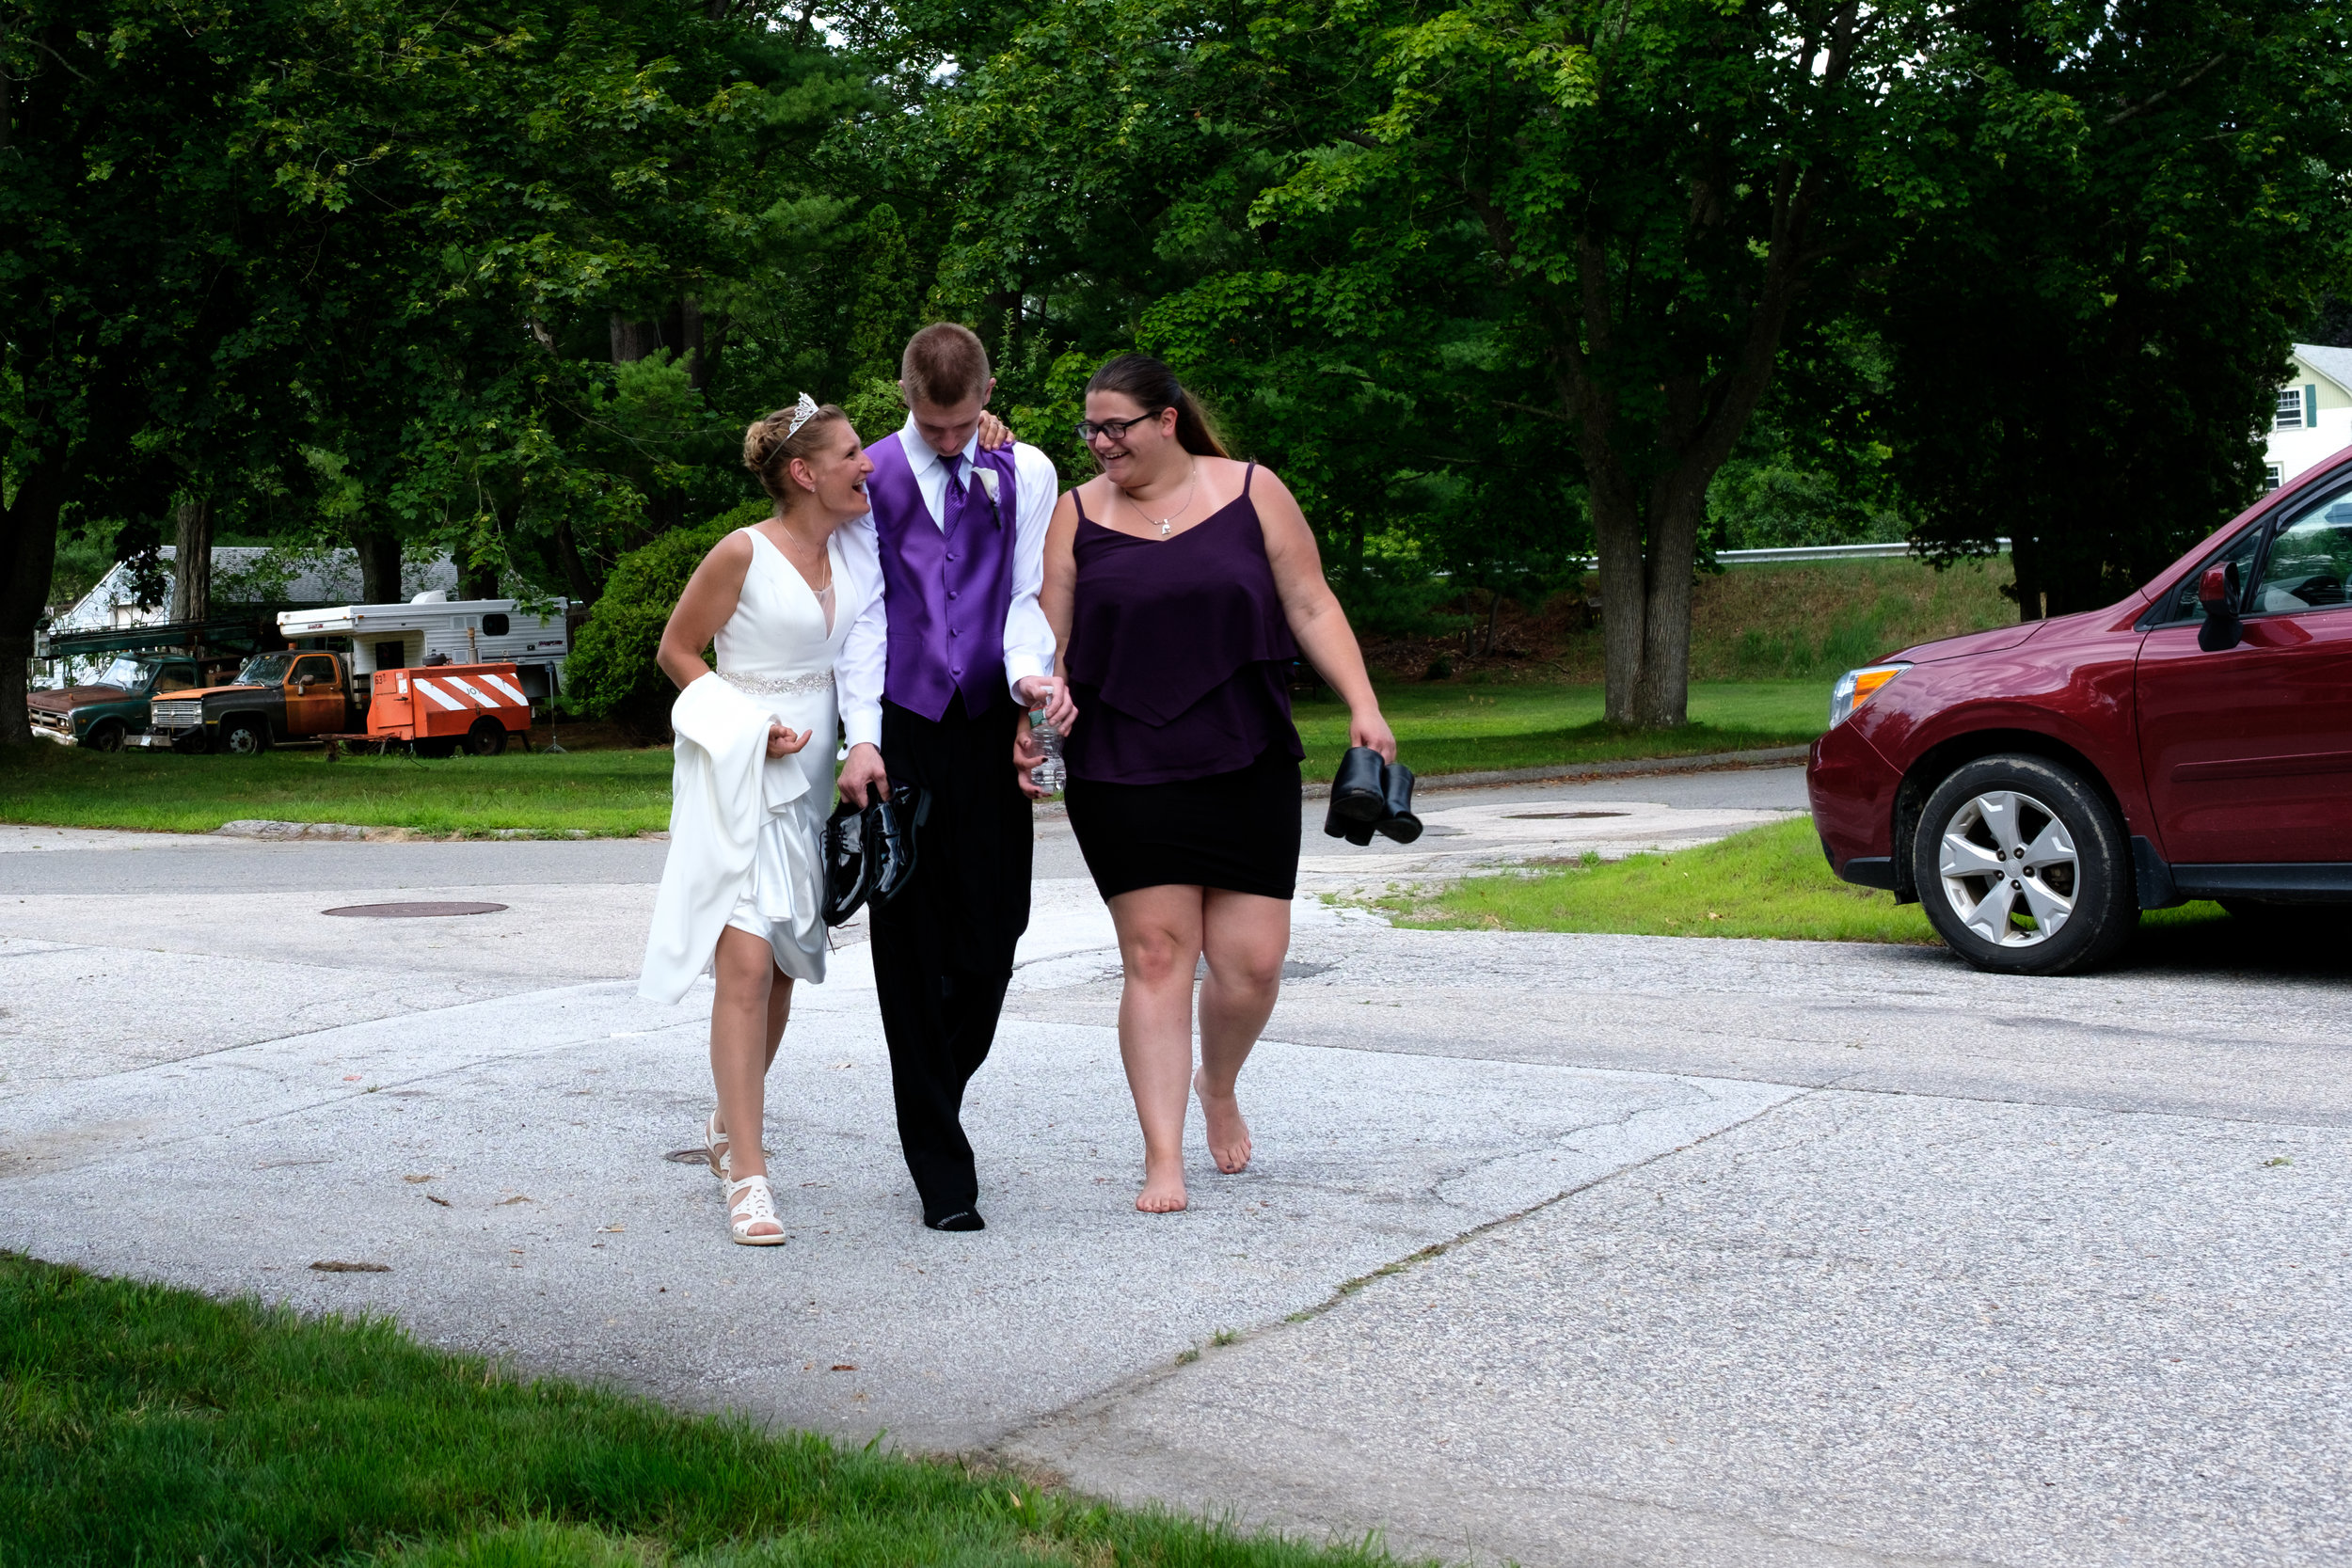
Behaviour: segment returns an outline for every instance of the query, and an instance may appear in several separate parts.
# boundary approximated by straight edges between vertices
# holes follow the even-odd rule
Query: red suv
[[[2137,926],[2137,911],[2208,897],[2233,907],[2352,901],[2352,450],[2259,502],[2134,595],[2112,607],[1915,646],[1840,678],[1832,702],[1830,730],[1812,746],[1807,780],[1815,822],[1831,866],[1842,879],[1918,900],[1943,940],[1979,969],[2038,974],[2076,972],[2116,952]]]

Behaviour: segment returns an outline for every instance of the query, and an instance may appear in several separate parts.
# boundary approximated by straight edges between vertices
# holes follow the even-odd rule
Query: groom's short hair
[[[942,322],[922,327],[909,340],[902,356],[900,387],[907,403],[946,406],[987,394],[991,374],[988,354],[978,335],[960,324]]]

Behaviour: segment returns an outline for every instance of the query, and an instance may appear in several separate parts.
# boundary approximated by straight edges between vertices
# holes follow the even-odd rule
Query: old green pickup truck
[[[149,729],[151,700],[158,695],[191,689],[222,673],[215,661],[203,661],[182,652],[149,652],[120,654],[91,682],[27,693],[28,714],[35,736],[103,752],[119,750],[127,737]]]

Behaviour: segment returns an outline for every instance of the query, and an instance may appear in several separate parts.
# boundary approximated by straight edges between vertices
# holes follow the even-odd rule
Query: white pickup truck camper
[[[347,639],[355,678],[384,670],[423,667],[435,654],[453,663],[513,662],[517,668],[526,694],[534,704],[548,702],[560,688],[564,661],[569,651],[564,600],[557,599],[547,615],[520,611],[513,599],[452,600],[433,590],[405,604],[361,605],[279,612],[278,622],[281,635],[299,647],[309,639]]]

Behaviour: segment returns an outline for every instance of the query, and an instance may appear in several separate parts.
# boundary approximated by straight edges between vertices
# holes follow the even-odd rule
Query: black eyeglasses
[[[1098,436],[1104,436],[1115,442],[1124,439],[1130,430],[1137,424],[1156,420],[1166,410],[1160,409],[1136,418],[1098,421],[1080,420],[1074,428],[1082,442],[1089,443]]]

